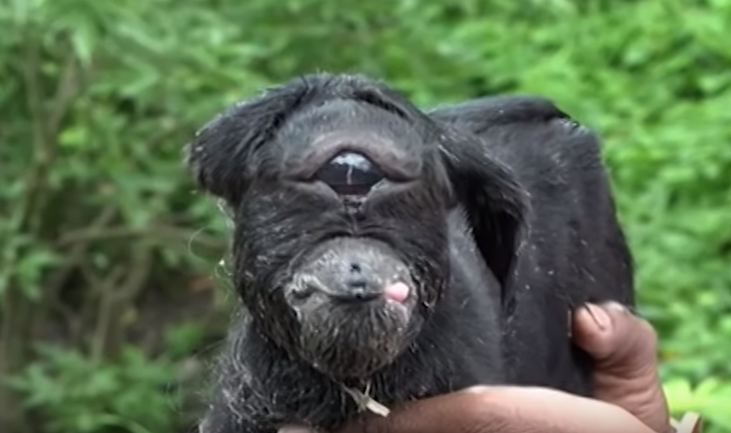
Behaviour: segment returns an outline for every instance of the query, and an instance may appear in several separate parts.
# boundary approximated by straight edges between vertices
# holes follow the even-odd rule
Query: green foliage
[[[697,410],[710,420],[710,433],[731,432],[731,266],[731,82],[731,0],[659,0],[639,2],[588,0],[327,1],[135,0],[2,0],[0,8],[0,214],[0,373],[12,374],[17,396],[0,390],[0,431],[24,432],[32,415],[39,432],[173,432],[182,427],[172,406],[184,403],[186,396],[170,396],[164,385],[174,380],[169,373],[201,355],[203,340],[220,337],[221,322],[204,327],[192,325],[227,316],[200,277],[213,274],[225,246],[225,227],[213,201],[196,194],[181,162],[181,148],[199,126],[228,104],[273,83],[316,70],[361,72],[386,79],[425,107],[492,93],[534,93],[546,96],[602,135],[622,218],[636,257],[640,310],[658,329],[661,343],[662,375],[674,411]],[[28,350],[28,341],[51,340],[39,354]]]
[[[23,373],[10,382],[11,386],[23,392],[26,397],[24,403],[25,407],[30,410],[41,409],[49,421],[44,425],[49,433],[77,432],[82,433],[99,432],[112,427],[133,433],[148,433],[162,431],[172,431],[176,424],[173,410],[179,403],[162,391],[174,379],[175,365],[166,359],[150,360],[139,348],[127,347],[121,352],[118,360],[95,362],[76,351],[41,345],[40,360],[28,366]],[[144,420],[144,425],[137,420]]]
[[[714,432],[731,431],[731,413],[728,409],[731,398],[731,387],[728,382],[721,379],[713,378],[701,380],[696,386],[692,387],[688,380],[678,377],[674,377],[665,381],[664,388],[672,403],[672,409],[678,413],[684,413],[688,411],[699,412],[704,415],[704,421],[712,427],[707,430]]]

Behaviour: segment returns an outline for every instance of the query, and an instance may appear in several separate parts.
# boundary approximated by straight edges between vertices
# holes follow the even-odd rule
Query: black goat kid
[[[520,384],[546,386],[590,396],[590,360],[572,345],[568,336],[568,311],[584,302],[611,299],[633,305],[632,259],[618,222],[597,139],[544,99],[535,97],[500,97],[480,99],[424,113],[389,87],[361,76],[318,74],[298,79],[231,108],[204,127],[189,146],[187,159],[201,188],[223,200],[234,222],[232,249],[234,283],[242,305],[220,365],[216,392],[201,433],[270,433],[283,423],[298,423],[330,431],[355,418],[361,408],[350,392],[357,389],[386,406],[479,384]]]

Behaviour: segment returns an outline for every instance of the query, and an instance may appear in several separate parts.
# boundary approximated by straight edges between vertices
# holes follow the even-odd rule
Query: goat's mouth
[[[319,299],[314,302],[329,302],[333,304],[350,305],[354,307],[358,305],[371,304],[406,307],[411,304],[415,296],[413,285],[403,281],[397,275],[385,281],[377,276],[351,278],[329,284],[324,283],[317,274],[297,274],[285,290],[288,303],[297,310],[314,299]]]
[[[295,314],[300,325],[299,340],[301,354],[317,369],[333,377],[342,379],[364,377],[394,360],[407,346],[419,320],[414,314],[419,295],[408,268],[401,259],[379,243],[360,239],[343,238],[330,241],[323,245],[300,267],[284,290],[285,299]]]

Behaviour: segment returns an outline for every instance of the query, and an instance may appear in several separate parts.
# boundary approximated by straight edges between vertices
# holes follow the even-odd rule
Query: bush
[[[179,431],[196,420],[181,413],[199,393],[171,392],[162,385],[181,381],[171,373],[211,354],[209,342],[218,340],[227,317],[209,278],[225,248],[225,227],[212,201],[196,193],[182,166],[180,150],[195,130],[224,106],[291,76],[316,70],[362,72],[386,79],[425,107],[492,93],[537,93],[548,97],[602,135],[621,214],[636,256],[641,310],[657,327],[661,339],[662,375],[674,411],[699,410],[709,419],[710,433],[731,432],[731,345],[731,267],[731,110],[731,45],[726,42],[731,13],[729,0],[658,0],[650,2],[539,0],[344,2],[312,0],[188,1],[27,0],[0,3],[0,252],[0,367],[13,386],[2,388],[0,426],[7,432]],[[164,331],[171,326],[180,330],[174,347]],[[43,342],[41,351],[31,350],[31,341]]]

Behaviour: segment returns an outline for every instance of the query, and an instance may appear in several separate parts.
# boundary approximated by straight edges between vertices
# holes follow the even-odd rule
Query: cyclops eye
[[[366,195],[376,183],[380,182],[386,176],[379,170],[364,156],[360,154],[351,152],[346,152],[338,155],[316,173],[315,178],[325,183],[336,192],[341,195]]]

